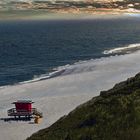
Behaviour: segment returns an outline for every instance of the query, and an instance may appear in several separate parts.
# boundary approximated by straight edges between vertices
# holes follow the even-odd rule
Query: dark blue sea
[[[110,19],[95,19],[73,20],[52,20],[47,21],[43,20],[25,21],[0,21],[0,86],[16,84],[34,79],[43,75],[47,75],[51,72],[53,72],[55,68],[69,64],[74,64],[75,62],[93,59],[98,59],[102,57],[107,57],[111,55],[119,55],[119,51],[114,53],[110,52],[105,54],[105,51],[113,50],[113,49],[121,47],[121,48],[135,46],[135,50],[139,46],[140,40],[140,17],[124,17],[126,18]],[[122,51],[121,55],[126,52]]]

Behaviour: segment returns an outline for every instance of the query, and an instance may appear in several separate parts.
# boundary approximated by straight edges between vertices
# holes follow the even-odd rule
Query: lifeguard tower
[[[37,110],[36,108],[32,108],[32,104],[35,103],[30,100],[18,100],[18,101],[11,103],[14,104],[15,104],[15,108],[9,109],[8,112],[8,116],[14,116],[16,120],[17,116],[19,118],[23,117],[28,118],[32,118],[36,116],[39,116],[41,119],[43,117],[42,113]]]

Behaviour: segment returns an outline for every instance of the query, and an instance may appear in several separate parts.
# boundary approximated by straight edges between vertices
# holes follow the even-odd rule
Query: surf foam
[[[33,78],[33,79],[21,82],[18,83],[13,85],[13,86],[15,85],[19,85],[31,83],[40,81],[56,77],[61,76],[69,75],[74,74],[80,73],[93,71],[96,70],[97,65],[98,67],[98,62],[103,61],[107,59],[111,59],[109,58],[114,57],[116,56],[110,56],[108,57],[104,57],[96,59],[92,59],[84,61],[80,61],[75,63],[71,65],[67,64],[68,65],[60,66],[58,67],[53,69],[53,72],[47,73],[49,74],[35,75]],[[115,48],[110,50],[106,50],[102,53],[107,54],[117,54],[121,53],[120,54],[125,52],[125,56],[126,54],[127,53],[134,52],[138,50],[140,50],[140,43],[135,43],[137,44],[130,44],[124,47]],[[5,86],[1,86],[0,89],[5,88],[10,86],[12,85],[7,85]],[[89,64],[90,62],[90,66]]]
[[[105,54],[112,54],[125,53],[130,53],[135,51],[140,50],[140,43],[135,43],[137,44],[129,44],[128,46],[116,48],[110,50],[106,50],[102,53]]]

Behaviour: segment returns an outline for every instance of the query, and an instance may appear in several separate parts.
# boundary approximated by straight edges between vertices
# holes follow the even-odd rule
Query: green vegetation
[[[137,74],[134,78],[130,78],[126,81],[120,83],[116,85],[111,89],[107,91],[102,91],[100,95],[100,96],[95,97],[86,103],[78,107],[73,111],[66,116],[62,117],[58,121],[48,128],[41,130],[35,134],[34,134],[29,138],[26,140],[139,140],[140,138],[140,74]]]

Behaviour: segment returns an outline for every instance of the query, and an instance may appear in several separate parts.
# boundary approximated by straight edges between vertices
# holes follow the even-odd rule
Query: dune
[[[23,140],[30,136],[33,133],[41,129],[49,126],[61,117],[67,114],[76,107],[81,104],[85,102],[95,96],[99,95],[101,90],[106,90],[112,87],[114,84],[126,79],[129,77],[133,76],[140,71],[140,51],[135,52],[135,53],[117,56],[108,57],[95,60],[91,60],[77,63],[73,65],[66,66],[58,68],[60,70],[64,69],[63,73],[57,77],[40,81],[4,87],[0,88],[0,135],[2,140]],[[42,111],[44,116],[42,122],[39,124],[34,124],[32,119],[32,122],[16,121],[12,121],[4,122],[1,118],[7,118],[7,110],[13,107],[12,102],[20,99],[30,99],[36,102],[32,105]]]

